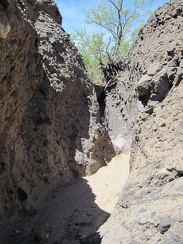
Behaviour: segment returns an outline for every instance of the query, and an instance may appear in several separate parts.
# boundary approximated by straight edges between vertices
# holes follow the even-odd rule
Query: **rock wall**
[[[116,74],[113,78],[109,80],[105,88],[106,97],[105,101],[106,103],[104,119],[104,124],[109,132],[110,137],[114,142],[117,138],[121,138],[121,141],[123,141],[124,147],[123,147],[122,143],[119,152],[125,149],[125,148],[129,150],[132,141],[134,130],[135,120],[138,113],[136,109],[136,92],[134,88],[134,84],[131,80],[131,74],[128,59],[124,59],[121,63],[121,69],[120,67],[121,72],[116,73]]]
[[[0,189],[1,193],[0,200],[1,236],[7,220],[9,224],[18,215],[22,213],[30,215],[35,213],[38,202],[52,189],[71,180],[75,177],[96,172],[98,168],[107,163],[115,155],[107,133],[101,125],[98,106],[95,92],[86,72],[82,59],[75,47],[61,26],[62,19],[56,5],[51,0],[43,1],[39,0],[35,1],[3,0],[0,4],[0,104],[1,111],[0,116],[0,170],[1,184]]]
[[[170,5],[165,4],[163,8],[158,9],[155,14],[151,17],[146,25],[142,28],[129,56],[125,60],[120,60],[112,66],[120,66],[116,68],[116,72],[113,71],[113,76],[109,81],[105,88],[106,92],[106,100],[105,119],[104,123],[109,131],[110,135],[115,136],[121,134],[130,144],[132,140],[132,136],[134,131],[134,126],[140,111],[140,117],[146,117],[145,113],[151,114],[154,106],[163,101],[166,96],[172,87],[179,83],[182,72],[182,6],[182,2],[176,1]],[[167,13],[167,7],[169,11]]]
[[[115,95],[119,102],[119,98],[123,93],[125,98],[129,96],[134,96],[130,105],[122,110],[130,109],[130,114],[136,113],[132,118],[135,123],[132,129],[132,150],[130,162],[130,166],[131,170],[129,178],[118,202],[114,213],[100,231],[102,237],[102,243],[172,243],[183,243],[183,228],[182,224],[183,214],[182,210],[183,206],[183,136],[183,112],[182,108],[183,102],[183,32],[183,2],[180,0],[174,0],[158,9],[152,16],[140,32],[129,56],[128,66],[125,72],[120,72],[119,77],[129,77],[126,81],[126,85],[131,84],[132,91],[129,95],[129,90],[124,88],[124,84],[121,85],[121,78],[119,79],[116,90],[112,90],[113,96],[109,93],[108,101],[112,97],[114,101],[112,105],[117,110]],[[114,126],[112,131],[119,131]],[[123,100],[119,105],[119,107],[123,105]],[[119,89],[117,95],[114,93]],[[109,111],[112,109],[110,104]],[[125,129],[124,133],[129,131]],[[112,117],[111,111],[109,114]],[[122,86],[121,90],[118,88]]]

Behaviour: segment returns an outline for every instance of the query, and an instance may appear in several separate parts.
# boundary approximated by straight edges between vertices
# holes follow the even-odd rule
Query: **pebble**
[[[147,209],[143,208],[142,209],[141,208],[139,212],[144,213],[142,212],[146,212],[146,210]]]
[[[146,219],[144,218],[140,218],[142,219],[139,219],[138,223],[141,225],[143,225],[147,223]]]
[[[163,219],[162,219],[159,224],[159,231],[162,235],[163,234],[170,228],[171,224],[169,220]]]

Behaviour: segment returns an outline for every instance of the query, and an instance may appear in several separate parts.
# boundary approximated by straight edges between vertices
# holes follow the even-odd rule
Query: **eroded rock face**
[[[129,61],[126,59],[123,60],[121,69],[124,71],[120,72],[109,81],[105,89],[106,95],[106,99],[105,116],[104,123],[109,132],[110,136],[114,139],[121,136],[125,142],[126,140],[125,146],[128,150],[131,144],[135,121],[137,113],[136,106],[136,92],[134,88],[134,84],[131,80],[131,74],[129,65]]]
[[[9,1],[4,0],[0,4],[0,52],[1,56],[0,63],[0,105],[1,109],[0,118],[0,174],[1,180],[0,217],[11,220],[15,216],[21,212],[28,214],[34,214],[37,202],[52,189],[67,182],[74,177],[94,173],[100,167],[108,162],[115,155],[107,133],[101,125],[96,96],[92,85],[88,77],[81,57],[60,24],[62,19],[56,6],[52,1]]]
[[[136,115],[132,118],[135,122],[133,131],[132,153],[130,162],[131,172],[128,180],[116,207],[114,214],[110,217],[105,226],[101,227],[101,235],[104,235],[101,243],[183,243],[183,228],[182,224],[183,214],[182,210],[183,206],[183,173],[183,135],[182,131],[183,111],[183,97],[182,93],[183,89],[183,72],[182,68],[183,52],[183,41],[182,37],[183,29],[183,2],[179,0],[175,0],[158,9],[141,31],[137,40],[133,47],[129,58],[128,69],[125,74],[121,73],[118,75],[123,78],[126,74],[130,79],[125,81],[127,85],[131,83],[132,94],[135,94],[131,104],[131,115],[134,110]],[[118,97],[126,93],[128,97],[128,89],[122,89],[114,96]],[[117,88],[118,90],[121,84],[120,79]],[[112,117],[112,113],[108,114]],[[114,131],[117,131],[114,126]],[[113,95],[114,102],[116,102]]]
[[[129,140],[130,143],[134,129],[134,125],[139,112],[145,112],[151,114],[154,108],[157,104],[162,102],[172,88],[180,83],[181,77],[183,72],[182,67],[182,5],[181,1],[175,1],[169,4],[165,4],[163,8],[158,9],[141,31],[130,53],[129,58],[120,62],[120,68],[123,72],[118,72],[117,75],[112,77],[106,88],[106,97],[105,124],[111,135],[116,135],[121,134]]]

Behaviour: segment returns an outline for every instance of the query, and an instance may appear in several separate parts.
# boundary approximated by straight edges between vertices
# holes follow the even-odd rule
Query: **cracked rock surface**
[[[61,26],[62,18],[55,3],[50,0],[44,1],[40,0],[34,1],[5,0],[0,2],[0,110],[0,174],[1,180],[0,193],[0,239],[4,240],[2,236],[6,234],[17,216],[34,215],[39,207],[39,202],[49,195],[52,190],[71,181],[75,178],[95,173],[101,166],[106,165],[115,154],[107,132],[100,123],[99,109],[95,92],[92,84],[87,75],[81,56]]]
[[[174,0],[158,9],[152,16],[147,23],[141,30],[137,39],[129,55],[128,66],[126,70],[119,73],[117,77],[118,81],[115,88],[113,88],[106,99],[107,103],[106,115],[108,123],[111,127],[111,134],[119,133],[119,127],[125,124],[126,128],[123,131],[123,136],[132,141],[132,145],[130,163],[130,175],[119,199],[114,212],[107,222],[99,231],[103,244],[116,243],[159,243],[163,244],[172,243],[183,243],[183,211],[183,108],[183,74],[182,70],[183,52],[183,2],[179,0]],[[113,121],[113,111],[116,119]],[[126,107],[123,105],[126,99]]]

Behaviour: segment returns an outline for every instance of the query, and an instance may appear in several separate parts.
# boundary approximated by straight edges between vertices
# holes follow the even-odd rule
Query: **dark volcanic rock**
[[[183,139],[182,128],[183,112],[182,108],[183,102],[183,74],[182,70],[183,50],[182,34],[183,32],[183,4],[182,0],[175,0],[158,9],[151,17],[147,23],[141,30],[137,39],[129,55],[128,66],[125,72],[118,73],[118,81],[116,87],[110,91],[106,99],[107,103],[106,112],[106,121],[111,127],[111,134],[121,134],[132,140],[132,150],[130,162],[131,173],[129,178],[119,200],[114,213],[107,222],[101,229],[102,243],[173,243],[183,243],[183,228],[182,224],[183,214],[182,210],[183,206],[183,180],[182,176],[183,168]],[[147,224],[142,225],[137,221],[140,219],[145,219]],[[162,219],[170,221],[162,223]],[[126,106],[123,105],[126,99]]]
[[[154,15],[152,15],[147,24],[142,28],[127,60],[122,60],[121,68],[122,72],[117,72],[108,83],[109,84],[106,88],[106,99],[105,120],[105,124],[111,135],[116,135],[121,134],[131,142],[131,136],[134,131],[134,125],[139,112],[148,112],[152,113],[152,109],[158,104],[162,102],[172,88],[179,84],[183,73],[181,66],[183,54],[182,49],[182,1],[174,1],[169,4],[165,4],[163,8],[159,8]],[[115,86],[110,87],[109,85],[113,83],[114,80]]]
[[[45,1],[38,0],[28,1],[5,0],[0,2],[0,106],[1,110],[0,117],[0,169],[1,181],[0,212],[1,224],[8,231],[6,220],[11,222],[16,215],[23,212],[29,215],[34,213],[38,202],[52,189],[67,182],[72,178],[96,172],[98,168],[105,164],[115,155],[107,133],[101,125],[96,95],[93,87],[88,77],[81,57],[60,24],[62,19],[57,7],[51,0]]]

